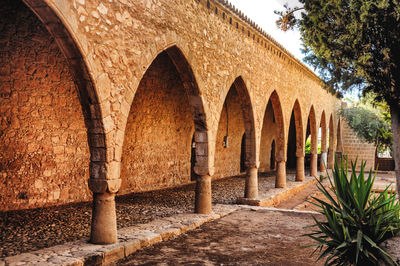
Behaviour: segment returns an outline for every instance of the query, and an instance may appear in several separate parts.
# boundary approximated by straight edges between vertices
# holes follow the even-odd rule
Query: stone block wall
[[[130,192],[145,191],[181,185],[190,182],[191,156],[191,142],[194,130],[194,126],[187,97],[178,73],[167,53],[162,53],[157,57],[144,75],[134,99],[129,115],[123,149],[121,174],[122,178],[122,184],[119,194],[125,194]]]
[[[89,154],[86,130],[82,110],[76,89],[67,63],[54,40],[33,13],[20,1],[6,0],[0,7],[0,169],[0,210],[32,208],[56,204],[91,200],[87,182],[89,175]]]
[[[117,192],[122,179],[121,194],[179,185],[189,183],[191,166],[191,139],[196,136],[196,174],[210,175],[214,178],[239,174],[242,135],[246,130],[246,159],[251,167],[269,168],[271,143],[275,140],[277,161],[286,161],[286,150],[291,115],[295,102],[299,106],[297,123],[305,125],[311,110],[315,110],[315,121],[320,121],[323,114],[334,117],[333,124],[338,123],[334,113],[341,102],[323,89],[317,76],[289,54],[286,50],[235,9],[222,1],[190,0],[147,1],[139,0],[91,1],[24,0],[31,10],[18,0],[7,0],[0,9],[0,108],[1,120],[0,143],[1,203],[4,209],[30,208],[92,199],[86,184],[90,165],[90,187],[96,193]],[[226,126],[224,102],[228,102],[229,132],[229,148],[223,148],[222,144]],[[264,128],[264,121],[271,119],[267,104],[271,100],[277,122]],[[236,81],[238,96],[228,91]]]
[[[215,156],[216,160],[214,165],[215,171],[213,178],[221,178],[223,177],[240,175],[241,154],[242,150],[241,148],[243,135],[245,132],[243,117],[243,112],[241,104],[241,100],[235,87],[236,86],[231,86],[225,101],[219,122],[215,148],[216,152]],[[223,142],[226,135],[228,136],[228,147],[224,148]],[[227,133],[227,119],[228,121],[228,135]],[[228,117],[227,114],[227,109],[228,111]]]
[[[271,168],[271,154],[272,142],[275,141],[275,148],[276,146],[276,135],[277,127],[272,106],[270,101],[267,106],[264,118],[260,144],[260,163],[259,172],[267,172],[271,171],[276,168],[274,164]]]
[[[354,160],[358,157],[357,169],[361,168],[360,167],[361,160],[367,161],[365,169],[369,171],[369,169],[375,169],[375,152],[376,148],[374,144],[368,143],[359,139],[356,134],[348,125],[343,119],[341,124],[342,128],[342,142],[343,146],[344,154],[348,156],[349,166],[350,168],[350,160],[356,161]]]

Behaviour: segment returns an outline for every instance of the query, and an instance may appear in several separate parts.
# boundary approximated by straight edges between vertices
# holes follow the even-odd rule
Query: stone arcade
[[[296,169],[296,181],[303,181],[305,174],[305,140],[311,135],[311,160],[306,165],[313,177],[318,174],[318,166],[332,168],[336,150],[343,153],[340,122],[336,112],[342,102],[324,89],[318,77],[240,12],[224,1],[208,0],[170,0],[166,1],[134,0],[93,1],[83,0],[59,1],[55,0],[7,0],[0,7],[0,104],[1,111],[0,158],[0,195],[1,211],[40,207],[73,202],[93,200],[92,243],[114,243],[117,239],[115,195],[182,185],[196,180],[195,212],[211,213],[211,180],[246,173],[245,198],[258,198],[257,172],[276,171],[276,187],[286,187],[286,169]],[[325,163],[318,163],[317,145],[319,130],[321,134],[321,159]]]

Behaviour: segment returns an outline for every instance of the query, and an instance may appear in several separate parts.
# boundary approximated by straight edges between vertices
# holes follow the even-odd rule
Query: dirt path
[[[311,215],[304,213],[292,213],[277,211],[242,209],[220,219],[206,224],[197,229],[172,240],[160,243],[152,247],[137,252],[124,261],[120,261],[117,265],[323,265],[314,262],[316,257],[309,257],[314,248],[300,248],[313,243],[311,239],[300,235],[306,232],[303,227],[312,223]]]
[[[295,195],[288,200],[283,202],[276,206],[276,208],[285,209],[293,209],[297,206],[304,203],[310,196],[315,194],[318,192],[319,192],[316,186],[314,185],[310,186],[309,186],[305,189]]]

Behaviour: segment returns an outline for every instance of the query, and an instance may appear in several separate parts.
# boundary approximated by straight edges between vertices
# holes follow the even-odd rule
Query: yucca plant
[[[351,163],[351,170],[349,174],[347,160],[342,157],[339,165],[337,160],[331,177],[328,173],[329,187],[318,181],[317,187],[327,199],[323,200],[313,197],[316,202],[309,202],[320,208],[319,212],[324,215],[324,221],[319,221],[314,217],[315,224],[307,227],[314,228],[312,232],[305,235],[318,242],[313,245],[321,254],[317,260],[326,258],[325,265],[377,265],[381,260],[390,265],[397,265],[393,257],[379,246],[383,241],[396,235],[400,230],[400,221],[399,216],[400,206],[394,193],[389,193],[389,186],[381,193],[376,193],[371,190],[375,179],[375,174],[370,170],[367,179],[364,175],[365,162],[361,162],[361,169],[358,176],[355,169],[357,161]]]

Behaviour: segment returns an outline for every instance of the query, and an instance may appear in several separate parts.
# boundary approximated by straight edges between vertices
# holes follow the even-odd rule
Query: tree
[[[297,26],[300,31],[306,56],[305,60],[316,68],[329,89],[341,90],[358,89],[364,93],[375,92],[375,101],[387,103],[390,109],[393,138],[393,153],[395,161],[397,192],[400,193],[400,5],[399,0],[298,0],[302,6],[293,8],[287,7],[286,12],[276,12],[282,16],[277,23],[284,31]],[[293,13],[301,9],[301,18],[296,18]]]
[[[392,148],[392,134],[390,128],[390,122],[386,120],[383,114],[379,111],[375,109],[361,104],[341,109],[340,108],[339,113],[346,121],[350,128],[352,128],[360,139],[370,143],[374,143],[377,147],[378,151],[383,151]]]

